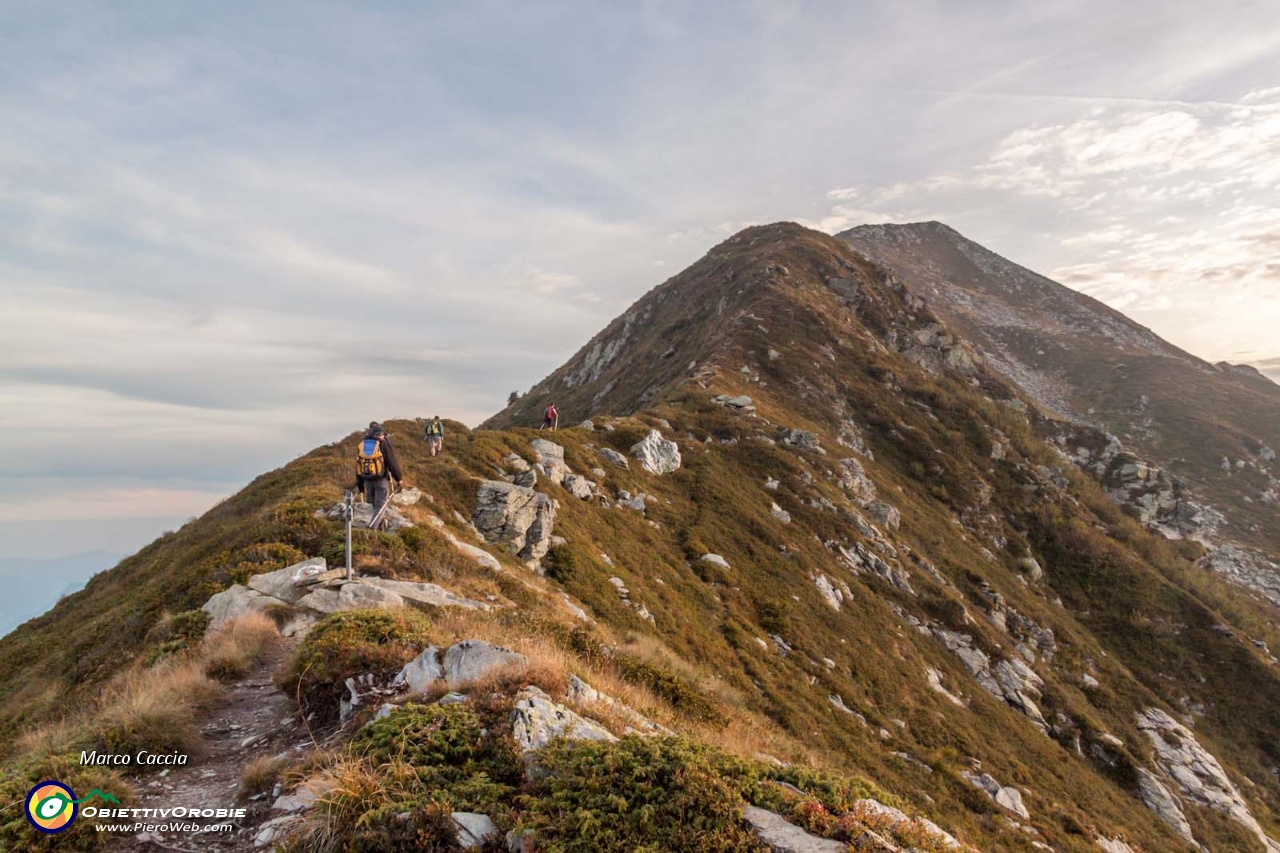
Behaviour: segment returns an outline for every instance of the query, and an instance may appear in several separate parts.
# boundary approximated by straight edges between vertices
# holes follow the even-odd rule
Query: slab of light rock
[[[643,468],[650,473],[658,475],[670,474],[679,469],[681,465],[681,458],[678,446],[675,442],[664,438],[658,430],[653,429],[645,437],[630,448],[631,455],[638,460]]]
[[[399,597],[409,606],[444,607],[453,607],[486,611],[492,608],[487,603],[460,596],[434,583],[402,581],[379,578],[361,578],[358,585],[373,587]],[[348,584],[343,587],[344,591],[352,584]]]
[[[1137,768],[1139,796],[1145,806],[1163,822],[1186,840],[1196,843],[1189,824],[1182,810],[1181,805],[1159,778],[1144,768]]]
[[[616,741],[616,737],[600,724],[583,717],[566,707],[552,701],[541,689],[531,685],[519,692],[512,715],[513,735],[523,752],[528,752],[543,749],[554,739]]]
[[[249,588],[287,603],[293,603],[305,594],[306,590],[302,585],[320,577],[328,570],[326,560],[322,557],[304,561],[276,571],[255,575],[250,578],[247,584]]]
[[[1138,729],[1146,735],[1154,748],[1156,764],[1174,781],[1183,797],[1195,803],[1224,813],[1243,826],[1270,850],[1280,850],[1280,844],[1268,838],[1250,811],[1240,792],[1215,757],[1199,743],[1192,732],[1161,709],[1152,707],[1135,714]],[[1149,807],[1164,819],[1165,815],[1149,802]],[[1176,820],[1169,824],[1177,829]],[[1144,803],[1148,800],[1144,790]],[[1148,787],[1154,788],[1148,779]]]
[[[420,489],[413,487],[408,487],[402,489],[391,496],[390,501],[397,506],[412,506],[417,504],[424,497],[424,493]]]
[[[866,506],[867,513],[890,529],[899,529],[901,521],[900,511],[896,508],[882,500],[874,500]]]
[[[746,806],[743,817],[763,843],[774,853],[843,853],[848,849],[846,845],[840,842],[815,836],[792,824],[776,813],[754,806]]]
[[[477,680],[493,670],[500,668],[528,664],[528,657],[480,640],[467,640],[451,646],[443,655],[443,677],[450,686]]]
[[[272,607],[281,604],[279,600],[239,584],[235,584],[227,589],[211,597],[201,608],[209,617],[208,630],[215,630],[227,622],[251,612],[263,612]]]
[[[731,567],[725,558],[718,554],[711,553],[707,553],[698,558],[700,562],[706,562],[727,569]]]
[[[484,845],[486,841],[497,836],[499,830],[487,814],[467,812],[453,812],[450,816],[457,829],[457,839],[459,846],[465,850],[478,848]]]

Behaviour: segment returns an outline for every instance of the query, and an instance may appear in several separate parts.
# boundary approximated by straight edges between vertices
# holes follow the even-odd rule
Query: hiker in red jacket
[[[543,421],[540,429],[548,429],[555,431],[558,426],[558,410],[553,402],[545,409]]]

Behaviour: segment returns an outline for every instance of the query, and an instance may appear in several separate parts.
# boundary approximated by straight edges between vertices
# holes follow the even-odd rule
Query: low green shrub
[[[714,851],[761,851],[765,849],[739,818],[749,780],[747,773],[723,773],[725,754],[706,746],[680,738],[645,738],[630,735],[617,742],[555,742],[538,757],[538,778],[520,798],[523,828],[536,830],[538,850],[547,853],[592,853],[685,850]]]
[[[369,673],[387,680],[429,644],[430,623],[424,615],[414,610],[389,611],[360,610],[329,615],[316,624],[278,677],[277,682],[281,689],[297,698],[304,714],[315,713],[321,722],[331,721],[337,717],[342,699],[346,694],[344,683],[348,678]]]

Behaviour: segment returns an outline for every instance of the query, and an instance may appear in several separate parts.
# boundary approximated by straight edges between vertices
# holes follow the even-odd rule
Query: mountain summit
[[[887,268],[914,293],[923,297],[948,326],[980,349],[989,365],[1047,412],[1067,422],[1094,427],[1104,433],[1113,451],[1081,460],[1085,465],[1108,467],[1121,448],[1159,467],[1159,475],[1185,486],[1208,510],[1196,525],[1182,525],[1184,532],[1213,547],[1208,566],[1280,603],[1280,479],[1275,456],[1280,450],[1280,387],[1252,368],[1205,362],[1159,338],[1155,333],[1095,300],[1011,262],[938,222],[903,225],[868,225],[836,235],[867,258]],[[1058,443],[1072,454],[1095,443],[1087,439],[1074,443],[1075,431],[1065,429]],[[1262,550],[1251,557],[1239,547]]]
[[[1110,310],[1056,291],[1048,280],[967,282],[983,306],[1025,295],[1020,317],[997,329],[938,293],[961,284],[927,255],[963,237],[932,223],[878,239],[886,254],[783,222],[744,230],[639,300],[551,375],[475,431],[451,422],[443,456],[430,456],[420,422],[386,421],[411,488],[395,499],[392,532],[354,531],[354,578],[331,568],[344,558],[340,483],[349,479],[358,434],[310,452],[135,555],[0,642],[0,726],[10,734],[0,791],[8,803],[50,777],[150,805],[238,785],[247,816],[215,844],[222,849],[439,850],[996,851],[1280,851],[1280,686],[1275,605],[1205,568],[1213,543],[1182,533],[1217,511],[1218,495],[1175,483],[1102,417],[1081,416],[1083,380],[1042,393],[1022,351],[1002,342],[1033,310],[1093,330],[1129,359],[1168,359],[1249,390],[1253,384],[1191,360]],[[81,749],[157,748],[156,740],[200,758],[163,779],[144,768],[86,770],[68,757]],[[113,838],[90,828],[73,837],[79,845],[151,850],[153,837]],[[44,849],[20,819],[0,825],[0,840],[17,849]],[[532,431],[552,401],[567,428]],[[910,251],[917,230],[938,242]],[[913,270],[940,276],[935,294]]]

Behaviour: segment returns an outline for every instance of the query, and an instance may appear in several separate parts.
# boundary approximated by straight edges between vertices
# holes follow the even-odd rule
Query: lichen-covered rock
[[[1031,719],[1043,731],[1048,732],[1048,726],[1038,705],[1044,684],[1039,675],[1021,660],[1014,658],[993,663],[989,655],[974,645],[973,638],[967,634],[934,627],[931,632],[961,660],[980,686],[993,695],[999,697]]]
[[[566,694],[568,700],[576,704],[600,704],[610,709],[613,713],[627,722],[629,729],[627,733],[633,732],[645,735],[672,735],[670,730],[652,721],[621,701],[596,689],[574,674],[570,678]]]
[[[645,470],[653,474],[660,475],[670,474],[679,469],[681,465],[681,458],[678,446],[675,442],[664,438],[658,430],[654,429],[649,432],[646,437],[631,447],[630,454],[637,459]]]
[[[1018,789],[1002,785],[988,773],[975,774],[965,771],[961,775],[976,787],[984,791],[995,802],[1003,808],[1025,819],[1030,820],[1030,814],[1023,802],[1021,793]]]
[[[854,810],[874,817],[888,829],[892,830],[903,824],[913,824],[929,834],[938,845],[951,850],[959,850],[965,848],[958,840],[934,823],[924,818],[912,818],[900,810],[873,799],[860,799],[853,804]]]
[[[537,561],[550,549],[556,507],[554,501],[545,494],[504,481],[486,480],[480,485],[472,522],[487,541],[505,546],[509,552],[526,561]]]
[[[398,511],[394,503],[385,508],[380,523],[382,529],[388,532],[395,532],[399,530],[414,527],[413,523],[404,518]],[[363,528],[368,528],[374,516],[372,504],[357,501],[353,506],[353,516],[352,523],[354,527]],[[322,513],[325,517],[335,520],[343,520],[345,513],[345,503],[341,502],[332,505],[328,511]]]
[[[867,513],[890,529],[899,529],[901,521],[900,513],[896,508],[882,500],[874,500],[866,506]]]
[[[543,749],[554,739],[562,737],[572,740],[595,740],[614,741],[618,739],[600,724],[582,717],[568,708],[552,701],[543,691],[535,686],[528,686],[521,691],[512,714],[513,736],[523,752],[529,752]]]

